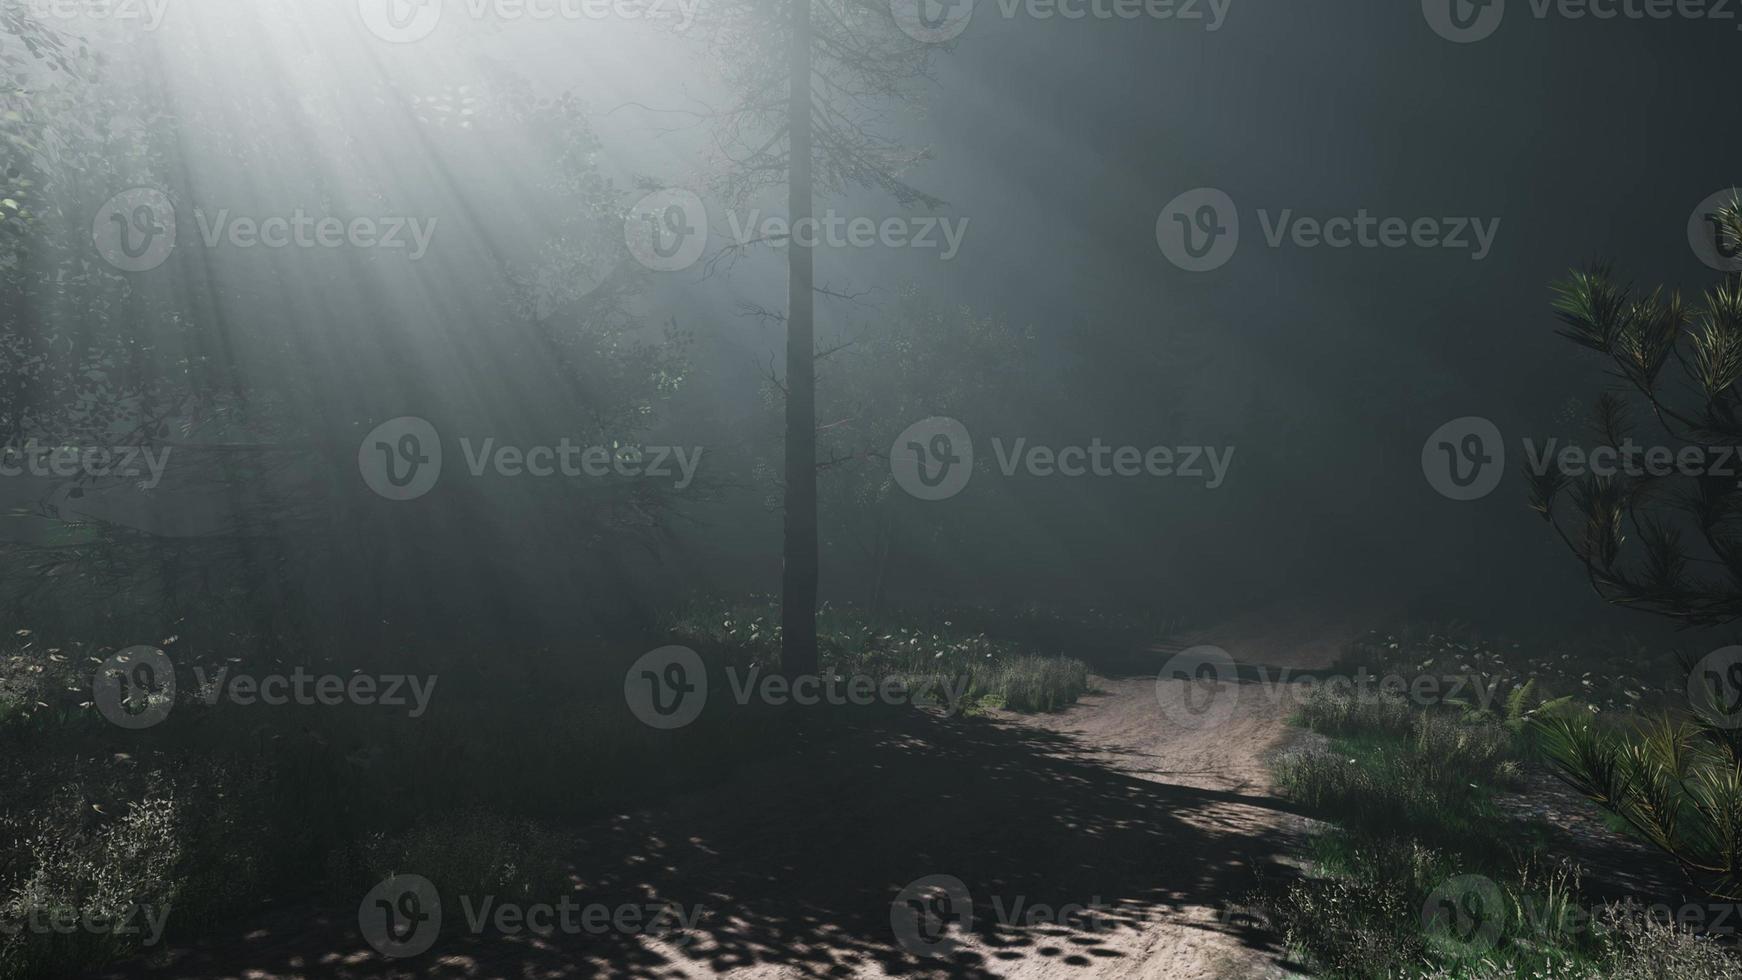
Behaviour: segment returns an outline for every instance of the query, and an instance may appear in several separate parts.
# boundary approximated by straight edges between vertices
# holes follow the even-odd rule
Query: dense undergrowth
[[[1535,658],[1425,632],[1408,638],[1373,633],[1353,648],[1338,669],[1367,668],[1371,673],[1483,671],[1485,697],[1423,703],[1391,693],[1320,689],[1302,702],[1293,721],[1319,735],[1311,746],[1283,753],[1272,765],[1278,791],[1327,822],[1308,844],[1306,875],[1262,889],[1260,903],[1294,955],[1322,975],[1343,978],[1691,978],[1742,977],[1742,968],[1728,944],[1663,922],[1640,911],[1656,900],[1640,898],[1638,907],[1595,900],[1586,891],[1587,870],[1546,846],[1546,828],[1510,818],[1495,805],[1498,796],[1523,789],[1527,770],[1544,765],[1540,723],[1549,717],[1580,718],[1627,711],[1597,693],[1590,677],[1555,670],[1552,658]],[[1604,678],[1602,690],[1661,689],[1618,671]]]
[[[164,637],[155,643],[174,660],[178,692],[167,718],[147,729],[125,731],[105,719],[92,699],[93,671],[115,647],[17,630],[0,663],[0,899],[0,978],[73,974],[140,951],[145,938],[83,928],[64,933],[39,925],[55,917],[163,913],[167,942],[186,940],[227,921],[244,920],[270,902],[352,903],[385,874],[414,867],[444,890],[549,897],[566,888],[570,872],[598,857],[575,853],[553,829],[622,806],[718,782],[745,765],[792,750],[795,718],[807,739],[826,738],[914,708],[912,704],[820,705],[801,712],[713,697],[694,724],[664,732],[640,723],[624,703],[624,672],[633,658],[656,644],[685,643],[702,655],[711,679],[728,668],[778,669],[778,628],[771,604],[759,598],[745,602],[693,601],[650,636],[590,641],[591,650],[529,649],[509,655],[431,643],[371,662],[428,677],[435,685],[423,715],[383,705],[205,703],[198,680],[222,670],[353,675],[356,656],[247,658],[230,652],[252,648],[238,629],[227,648],[210,638]],[[941,619],[922,628],[830,608],[820,624],[824,674],[946,678],[967,696],[958,704],[923,698],[916,709],[964,716],[994,708],[1046,712],[1068,705],[1087,688],[1087,667],[1075,659],[1038,655],[1014,636],[993,640]]]

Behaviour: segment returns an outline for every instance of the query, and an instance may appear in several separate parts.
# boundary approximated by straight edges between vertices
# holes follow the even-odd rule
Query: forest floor
[[[1256,978],[1288,975],[1276,937],[1233,910],[1264,876],[1283,869],[1309,823],[1270,791],[1265,759],[1300,732],[1287,728],[1288,710],[1272,684],[1242,683],[1231,715],[1210,725],[1180,708],[1186,682],[1155,680],[1172,652],[1198,642],[1224,646],[1238,661],[1243,679],[1329,665],[1344,642],[1372,620],[1332,620],[1303,606],[1271,609],[1191,636],[1174,646],[1104,656],[1072,651],[1095,666],[1095,690],[1068,710],[1052,715],[987,714],[950,718],[919,710],[849,735],[796,744],[790,756],[748,764],[729,784],[597,821],[574,832],[576,903],[611,908],[667,908],[692,925],[682,931],[630,927],[560,929],[545,939],[491,919],[479,930],[450,916],[431,952],[400,960],[386,959],[364,942],[355,908],[286,909],[195,946],[170,949],[98,974],[107,977],[563,977],[576,976],[785,978],[850,976]],[[951,876],[972,898],[972,925],[935,933],[898,900],[935,876]]]

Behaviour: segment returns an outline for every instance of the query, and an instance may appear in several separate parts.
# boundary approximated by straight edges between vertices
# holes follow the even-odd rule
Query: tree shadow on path
[[[171,951],[99,974],[103,976],[256,977],[660,977],[735,972],[824,977],[856,975],[987,977],[1044,966],[1060,974],[1137,954],[1145,931],[1164,918],[1223,933],[1238,947],[1276,955],[1272,937],[1247,922],[1181,914],[1190,907],[1221,908],[1254,885],[1254,867],[1267,867],[1289,844],[1264,830],[1285,805],[1271,799],[1153,781],[1111,764],[1073,736],[1015,722],[907,711],[824,741],[795,732],[795,751],[781,760],[752,763],[722,787],[586,824],[574,836],[575,903],[606,906],[671,904],[701,915],[689,933],[655,936],[644,930],[505,935],[492,929],[474,937],[462,917],[451,915],[430,952],[398,961],[382,957],[365,944],[354,907],[285,911],[239,935]],[[949,956],[927,956],[898,936],[895,901],[909,883],[937,874],[958,878],[972,896],[972,936]],[[1052,922],[1061,906],[1093,906],[1100,914]],[[1168,770],[1166,758],[1144,760],[1152,771]]]

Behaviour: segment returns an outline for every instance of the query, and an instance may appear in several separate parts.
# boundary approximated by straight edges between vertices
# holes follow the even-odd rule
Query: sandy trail
[[[853,976],[1247,978],[1283,975],[1274,937],[1227,912],[1293,845],[1302,821],[1269,793],[1263,758],[1286,737],[1285,711],[1261,684],[1239,684],[1230,713],[1212,724],[1182,707],[1186,681],[1155,681],[1172,648],[1122,658],[1076,706],[1057,715],[947,718],[921,712],[850,735],[798,746],[793,758],[750,766],[729,784],[587,825],[577,834],[578,903],[612,907],[672,904],[697,919],[689,932],[657,938],[644,930],[561,933],[548,939],[447,927],[429,954],[388,960],[365,945],[354,909],[288,912],[240,934],[111,972],[108,976],[250,977],[564,977],[579,976],[783,978]],[[1187,640],[1222,644],[1246,665],[1322,667],[1343,637],[1338,623],[1278,623],[1274,617],[1232,624]],[[902,899],[927,897],[944,875],[967,893],[929,917]],[[1065,915],[1059,910],[1081,906],[1095,914]]]

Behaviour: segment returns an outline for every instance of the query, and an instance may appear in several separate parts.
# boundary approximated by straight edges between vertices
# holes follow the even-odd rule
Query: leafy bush
[[[82,800],[64,793],[49,807],[28,816],[11,816],[0,830],[0,884],[10,888],[0,905],[0,921],[9,927],[0,934],[0,977],[43,975],[95,966],[132,950],[143,937],[76,929],[65,934],[39,926],[63,914],[112,922],[134,921],[142,909],[165,915],[177,899],[176,867],[182,854],[181,816],[176,801],[162,796],[147,797],[104,819]]]

